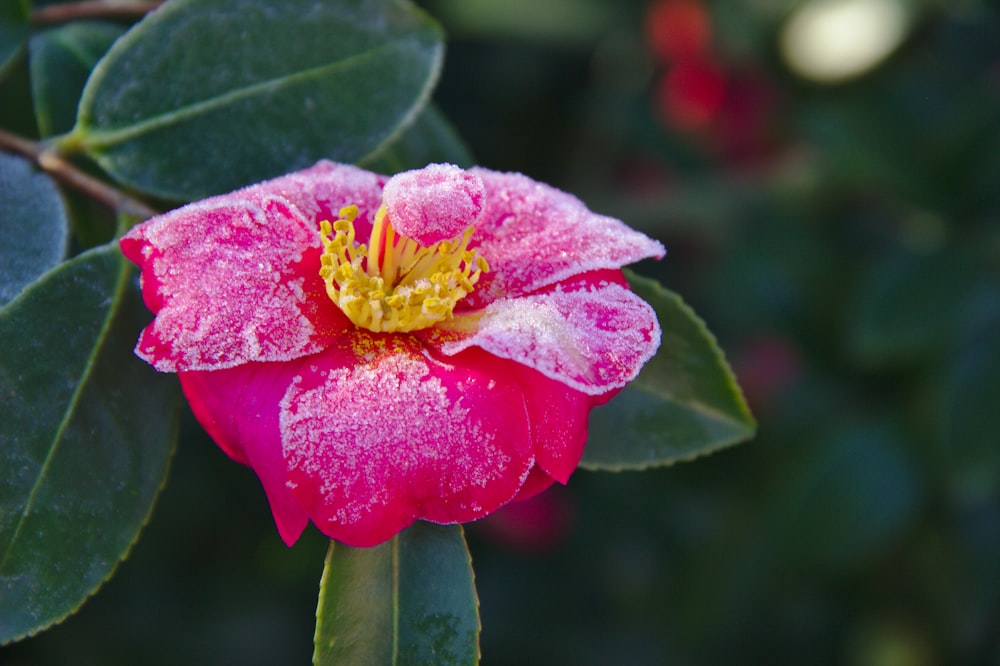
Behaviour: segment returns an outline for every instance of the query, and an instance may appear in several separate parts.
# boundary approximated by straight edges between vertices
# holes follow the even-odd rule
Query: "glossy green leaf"
[[[432,105],[427,105],[413,124],[397,139],[376,156],[365,161],[361,166],[379,173],[394,174],[405,170],[419,168],[430,163],[449,163],[464,167],[470,167],[475,162],[467,147],[454,129],[437,109]]]
[[[157,374],[131,353],[137,332],[148,317],[131,282],[133,273],[115,246],[103,246],[64,263],[27,288],[0,313],[0,439],[0,615],[0,643],[27,636],[67,617],[107,579],[125,555],[148,517],[157,492],[163,484],[175,438],[177,394],[174,380]]]
[[[63,202],[54,183],[47,175],[37,172],[28,161],[0,152],[0,308],[32,282],[61,262],[66,253],[68,229],[67,218]]]
[[[337,2],[302,0],[262,3],[257,0],[173,0],[145,18],[117,42],[95,70],[83,93],[76,129],[61,145],[66,150],[83,149],[117,179],[144,191],[168,198],[190,200],[229,190],[310,165],[321,158],[355,163],[387,146],[411,123],[423,106],[438,75],[443,55],[441,32],[435,23],[405,0],[348,0]]]
[[[373,548],[354,548],[332,543],[328,552],[320,589],[315,640],[314,664],[321,666],[340,664],[445,666],[477,663],[479,655],[478,639],[479,633],[478,605],[470,559],[461,527],[436,525],[418,522],[389,541]]]
[[[91,71],[113,42],[124,33],[124,28],[115,24],[95,22],[82,22],[69,24],[41,32],[33,36],[29,42],[32,94],[38,127],[42,136],[46,137],[70,131],[74,125],[80,96]]]
[[[620,470],[645,468],[690,459],[747,439],[754,434],[756,426],[728,365],[714,338],[704,324],[678,296],[652,280],[627,274],[632,290],[654,307],[663,332],[662,343],[657,355],[645,366],[638,377],[606,405],[593,411],[590,418],[588,441],[581,464],[583,468]]]
[[[30,35],[29,6],[27,0],[0,0],[0,74],[6,66]]]

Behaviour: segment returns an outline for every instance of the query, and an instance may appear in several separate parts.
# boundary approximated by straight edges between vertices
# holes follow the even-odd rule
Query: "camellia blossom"
[[[175,210],[134,227],[121,241],[122,252],[142,269],[142,293],[156,319],[142,331],[135,352],[162,372],[176,372],[196,418],[228,456],[253,468],[262,482],[283,541],[293,544],[310,520],[329,537],[356,547],[384,542],[417,519],[443,524],[471,521],[569,478],[583,453],[589,412],[634,378],[659,345],[660,331],[653,309],[629,290],[619,268],[636,260],[664,255],[663,245],[610,218],[593,214],[576,198],[518,174],[435,165],[387,178],[358,168],[323,161],[310,168]]]

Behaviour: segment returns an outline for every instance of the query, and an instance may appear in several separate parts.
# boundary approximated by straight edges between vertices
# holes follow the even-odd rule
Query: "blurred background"
[[[641,473],[576,472],[570,483],[467,528],[481,601],[483,665],[832,664],[867,666],[1000,663],[1000,7],[979,0],[425,0],[449,35],[446,69],[434,99],[485,167],[519,171],[579,195],[591,207],[665,241],[668,257],[639,267],[685,297],[719,337],[761,426],[756,440],[690,463]],[[313,529],[290,551],[281,544],[253,472],[231,464],[187,416],[170,478],[146,531],[114,578],[75,617],[35,638],[0,650],[3,664],[161,664],[308,664],[316,593],[326,542]]]

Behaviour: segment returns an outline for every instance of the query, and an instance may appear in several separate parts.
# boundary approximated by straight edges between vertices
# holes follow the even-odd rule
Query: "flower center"
[[[489,270],[486,260],[467,248],[475,227],[470,226],[458,237],[425,246],[396,232],[388,218],[385,205],[380,206],[376,214],[368,245],[355,243],[354,220],[359,212],[357,206],[351,205],[339,210],[340,219],[332,223],[322,220],[320,227],[323,250],[320,272],[330,298],[355,325],[376,332],[406,332],[426,328],[451,317],[456,303],[473,290],[482,273]]]

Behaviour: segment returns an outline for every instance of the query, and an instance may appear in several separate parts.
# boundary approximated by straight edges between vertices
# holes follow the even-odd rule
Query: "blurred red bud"
[[[650,48],[657,59],[664,62],[694,59],[702,56],[707,52],[711,38],[711,19],[703,4],[697,0],[660,0],[649,5],[645,21],[646,37]]]
[[[692,131],[704,128],[718,115],[725,101],[727,87],[726,76],[723,68],[705,57],[700,59],[680,62],[670,67],[661,80],[657,94],[657,105],[665,121],[675,129],[683,131]]]
[[[518,552],[537,555],[552,551],[566,540],[572,528],[573,514],[567,491],[558,485],[526,500],[511,503],[475,524],[481,535],[497,544]]]
[[[753,411],[765,410],[796,382],[801,373],[801,362],[798,351],[788,340],[778,336],[768,336],[753,340],[735,354],[733,360],[733,368],[739,383],[750,406]]]

